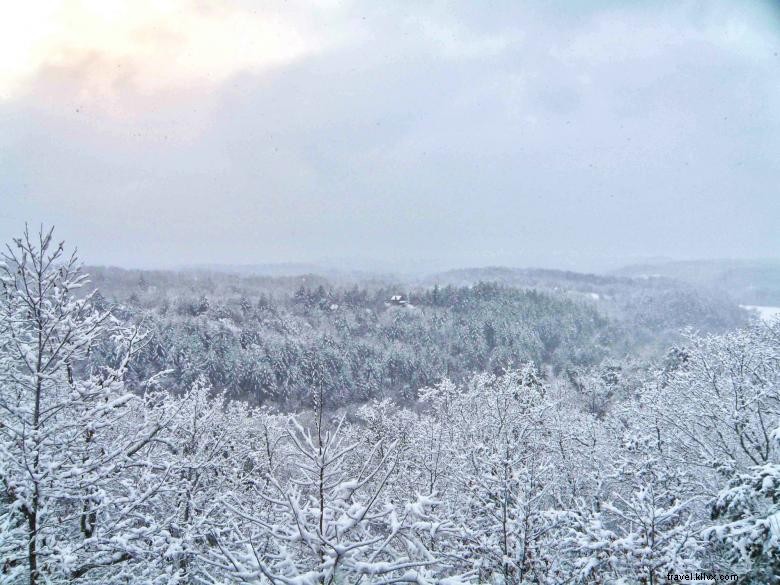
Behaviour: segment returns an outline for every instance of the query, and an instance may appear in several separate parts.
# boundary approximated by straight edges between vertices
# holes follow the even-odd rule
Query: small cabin
[[[405,295],[401,294],[397,294],[390,297],[386,304],[393,306],[408,306],[409,302]]]

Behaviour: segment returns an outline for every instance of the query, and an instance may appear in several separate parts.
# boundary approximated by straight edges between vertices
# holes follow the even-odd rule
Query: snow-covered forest
[[[656,584],[682,574],[731,575],[741,583],[780,583],[780,320],[760,321],[720,294],[671,281],[549,273],[533,274],[534,286],[501,283],[453,284],[366,282],[333,285],[328,280],[95,270],[90,281],[77,258],[48,231],[28,232],[8,244],[0,275],[0,584],[394,584]]]

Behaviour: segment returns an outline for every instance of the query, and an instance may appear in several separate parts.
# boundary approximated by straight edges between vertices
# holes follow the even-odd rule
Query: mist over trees
[[[0,273],[0,583],[203,584],[552,584],[661,583],[683,573],[734,574],[740,583],[780,583],[780,321],[753,320],[724,295],[673,282],[554,273],[513,274],[523,282],[439,283],[332,283],[315,277],[271,279],[200,273],[139,273],[110,269],[94,270],[91,284],[74,256],[46,230],[10,241]]]
[[[376,280],[358,283],[333,282],[314,275],[281,278],[251,277],[209,272],[182,273],[94,269],[92,276],[104,307],[114,306],[126,322],[141,323],[150,340],[131,368],[131,377],[141,380],[161,370],[170,370],[167,383],[183,390],[201,376],[231,397],[293,409],[308,403],[312,386],[322,385],[334,407],[390,396],[405,405],[415,402],[418,389],[446,378],[460,382],[477,372],[499,373],[532,362],[547,373],[572,376],[610,360],[621,362],[629,354],[635,357],[659,357],[680,338],[680,330],[688,326],[700,331],[724,331],[747,323],[748,315],[726,296],[666,280],[637,280],[550,271],[513,271],[479,270],[440,274],[420,282]],[[389,301],[400,293],[406,300],[400,305]]]

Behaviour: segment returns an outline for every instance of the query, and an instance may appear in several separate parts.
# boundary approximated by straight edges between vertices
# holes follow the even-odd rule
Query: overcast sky
[[[5,241],[20,232],[25,222],[55,224],[61,237],[79,246],[85,262],[143,267],[201,263],[254,263],[331,260],[394,265],[450,267],[500,264],[592,269],[644,257],[703,258],[780,257],[780,9],[776,2],[483,1],[443,2],[290,1],[118,0],[0,2],[0,236]]]

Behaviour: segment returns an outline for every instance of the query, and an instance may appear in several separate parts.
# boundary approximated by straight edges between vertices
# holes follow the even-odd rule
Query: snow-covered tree
[[[672,373],[664,372],[655,388],[648,388],[644,396],[648,413],[652,412],[663,446],[670,458],[691,469],[703,466],[721,473],[743,470],[767,462],[771,449],[770,434],[780,420],[780,361],[777,344],[761,325],[720,335],[688,336],[685,358]]]
[[[420,533],[432,536],[447,528],[446,523],[437,522],[429,515],[434,500],[421,495],[412,502],[392,502],[384,492],[397,463],[394,444],[376,443],[361,453],[357,444],[344,442],[344,420],[328,429],[318,401],[314,424],[305,428],[293,416],[285,427],[286,460],[252,484],[254,497],[259,504],[252,509],[245,508],[233,494],[225,498],[225,506],[234,516],[229,530],[221,533],[211,562],[230,578],[238,582],[267,582],[280,584],[391,583],[444,583],[435,577],[436,557],[425,547]]]
[[[86,281],[75,255],[66,256],[62,244],[54,244],[51,231],[25,234],[9,245],[0,265],[0,483],[3,499],[0,508],[0,525],[4,526],[0,547],[4,556],[2,582],[28,581],[31,585],[99,576],[101,582],[110,583],[107,570],[149,553],[148,546],[159,527],[155,518],[139,516],[139,506],[155,494],[162,482],[149,477],[152,470],[140,454],[165,425],[164,416],[125,388],[124,377],[130,360],[142,341],[136,330],[120,326],[110,314],[96,310],[90,294],[78,296]],[[93,347],[108,338],[114,349],[112,363],[98,369],[90,367],[88,358]]]
[[[570,563],[563,572],[577,583],[640,583],[644,585],[664,583],[669,572],[679,573],[697,570],[701,545],[698,526],[695,521],[695,496],[686,497],[674,469],[657,457],[653,443],[631,430],[619,449],[612,452],[611,470],[604,476],[606,488],[592,493],[567,511],[561,511],[566,527],[562,548],[569,556]]]
[[[746,582],[780,584],[780,427],[772,432],[772,451],[768,462],[760,466],[756,466],[743,473],[736,474],[728,486],[721,491],[714,503],[712,517],[721,524],[707,530],[706,534],[712,542],[721,547],[732,570],[738,571]]]
[[[552,406],[546,395],[546,388],[536,371],[530,366],[499,375],[478,374],[462,387],[447,381],[422,392],[422,399],[429,407],[419,426],[417,470],[413,464],[409,473],[417,474],[439,493],[442,501],[442,515],[452,518],[459,529],[455,541],[437,543],[437,548],[452,556],[450,561],[465,571],[472,571],[481,583],[526,583],[544,579],[548,569],[546,538],[551,526],[545,513],[552,501],[555,488],[548,416]]]

